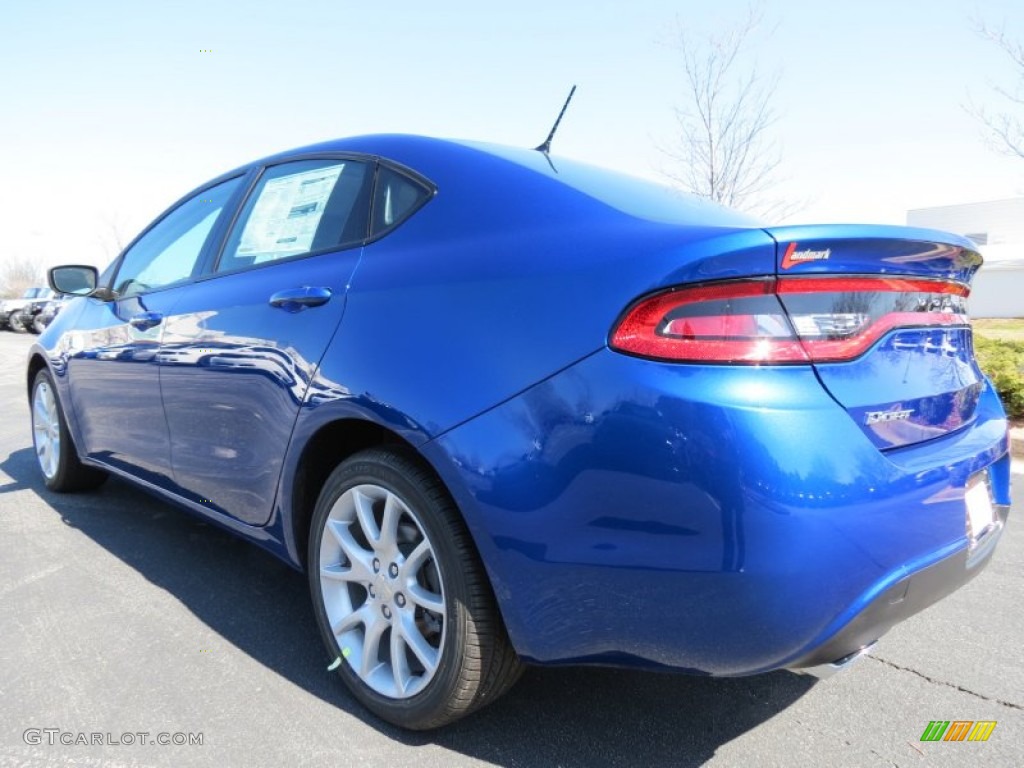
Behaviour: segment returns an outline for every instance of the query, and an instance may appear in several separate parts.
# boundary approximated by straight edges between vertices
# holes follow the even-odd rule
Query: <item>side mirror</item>
[[[66,266],[60,266],[49,269],[47,274],[49,286],[58,294],[70,294],[76,296],[88,295],[96,289],[98,281],[98,272],[95,267],[83,265],[70,265]]]

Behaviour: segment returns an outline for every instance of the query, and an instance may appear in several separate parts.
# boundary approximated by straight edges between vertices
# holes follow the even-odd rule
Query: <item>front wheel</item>
[[[355,697],[378,716],[401,727],[420,730],[446,725],[498,697],[517,680],[522,667],[507,637],[477,553],[459,513],[444,488],[428,471],[403,454],[374,449],[357,454],[341,464],[329,477],[322,490],[313,516],[309,548],[309,579],[318,624],[336,668]]]
[[[15,313],[12,313],[7,320],[11,330],[18,333],[22,333],[26,331],[26,328],[19,314]]]
[[[46,369],[39,371],[33,383],[31,406],[33,441],[38,464],[48,488],[55,491],[64,492],[95,488],[104,482],[107,476],[105,472],[82,464],[71,439],[51,375]]]

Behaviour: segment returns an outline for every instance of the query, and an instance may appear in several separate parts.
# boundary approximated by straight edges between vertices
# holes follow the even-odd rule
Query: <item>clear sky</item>
[[[743,14],[747,2],[695,0],[616,2],[346,2],[340,0],[289,2],[186,0],[160,3],[43,0],[7,4],[0,15],[0,224],[7,240],[0,257],[30,256],[44,262],[104,262],[112,253],[112,226],[127,240],[177,197],[223,171],[273,152],[328,138],[375,132],[406,132],[534,146],[543,139],[572,83],[580,88],[556,139],[554,152],[656,179],[667,161],[658,147],[671,143],[682,86],[680,54],[671,44],[678,24],[696,32],[719,29]],[[971,98],[993,102],[991,83],[1013,83],[1011,64],[972,31],[970,19],[980,16],[1024,39],[1024,3],[1019,0],[767,0],[762,7],[773,28],[766,29],[753,53],[761,70],[780,70],[777,134],[785,151],[780,196],[806,202],[790,221],[903,223],[907,209],[1024,195],[1024,162],[993,153],[963,106]]]

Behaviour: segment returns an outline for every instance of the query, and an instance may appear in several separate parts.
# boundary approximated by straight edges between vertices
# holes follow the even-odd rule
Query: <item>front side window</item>
[[[121,298],[129,297],[160,288],[190,277],[193,273],[205,243],[220,213],[241,181],[241,177],[237,177],[200,193],[180,205],[164,217],[127,251],[119,267],[114,282],[114,289]]]
[[[247,201],[229,237],[217,266],[219,272],[231,270],[363,242],[367,235],[371,167],[359,161],[330,159],[289,162],[268,168]]]

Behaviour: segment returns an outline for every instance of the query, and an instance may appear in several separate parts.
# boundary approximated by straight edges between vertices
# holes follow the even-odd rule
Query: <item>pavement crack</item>
[[[897,670],[911,673],[921,678],[930,683],[951,688],[985,701],[994,703],[1012,709],[1024,711],[1024,705],[1022,705],[996,698],[987,696],[956,684],[933,678],[912,668],[906,667],[873,655],[867,655],[866,658],[880,663]]]

